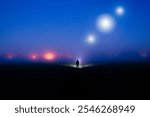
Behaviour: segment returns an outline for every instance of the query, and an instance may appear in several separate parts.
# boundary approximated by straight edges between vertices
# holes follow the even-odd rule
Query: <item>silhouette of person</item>
[[[76,67],[79,68],[79,60],[77,60],[76,63]]]

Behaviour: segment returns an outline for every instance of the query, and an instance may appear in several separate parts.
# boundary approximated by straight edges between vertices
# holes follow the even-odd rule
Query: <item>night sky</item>
[[[26,59],[53,60],[60,59],[60,60],[65,58],[70,59],[75,59],[80,58],[85,60],[88,59],[93,60],[103,59],[103,56],[110,57],[115,57],[117,56],[126,58],[128,56],[136,54],[141,57],[148,57],[150,53],[150,0],[1,0],[0,3],[0,57],[10,59],[17,58],[21,57]],[[108,16],[113,19],[114,27],[110,30],[101,30],[97,25],[97,23],[102,16]],[[106,22],[102,24],[102,28],[109,28],[112,22],[107,22],[103,21]],[[123,11],[117,11],[117,8],[122,8]]]

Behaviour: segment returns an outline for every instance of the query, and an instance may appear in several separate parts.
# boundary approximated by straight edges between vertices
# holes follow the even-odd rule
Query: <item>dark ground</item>
[[[150,76],[150,63],[122,63],[118,64],[114,64],[100,65],[85,68],[81,69],[77,69],[65,66],[57,65],[36,64],[34,65],[26,64],[28,65],[0,65],[0,99],[120,99],[150,99],[150,80],[149,82]]]

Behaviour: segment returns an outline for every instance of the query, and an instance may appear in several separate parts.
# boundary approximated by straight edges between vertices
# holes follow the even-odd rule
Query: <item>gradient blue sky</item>
[[[0,3],[0,54],[8,53],[25,54],[32,52],[40,52],[49,50],[53,50],[61,54],[68,52],[75,54],[83,54],[100,56],[100,53],[107,53],[112,52],[116,53],[131,52],[138,52],[143,50],[149,52],[150,52],[150,6],[150,0],[1,0]],[[117,23],[114,30],[108,34],[104,34],[99,31],[96,27],[96,21],[97,17],[105,13],[109,14],[113,16]],[[97,43],[91,46],[85,43],[85,38],[89,33],[95,34],[97,39]],[[118,6],[123,6],[125,9],[125,14],[120,17],[115,14],[115,8]]]

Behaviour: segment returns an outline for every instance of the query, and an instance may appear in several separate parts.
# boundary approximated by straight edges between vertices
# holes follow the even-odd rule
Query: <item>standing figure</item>
[[[77,60],[76,63],[76,68],[79,68],[79,60]]]

